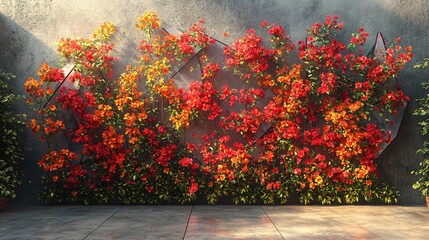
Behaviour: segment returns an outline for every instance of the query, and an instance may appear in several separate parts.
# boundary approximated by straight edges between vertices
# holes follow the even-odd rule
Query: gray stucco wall
[[[397,37],[401,37],[404,45],[413,45],[415,58],[399,76],[398,81],[411,99],[405,114],[402,125],[397,137],[381,156],[381,171],[389,180],[392,185],[398,187],[401,193],[400,204],[419,204],[424,202],[419,193],[411,188],[414,178],[409,172],[416,168],[422,157],[415,154],[416,150],[422,145],[423,141],[419,133],[418,118],[411,115],[415,104],[415,99],[423,96],[424,92],[419,84],[429,77],[429,73],[412,69],[412,65],[429,55],[429,1],[425,0],[291,0],[218,0],[214,1],[206,0],[112,0],[108,1],[98,0],[1,0],[0,5],[0,66],[16,74],[17,78],[16,86],[17,92],[23,93],[23,84],[29,76],[35,75],[41,61],[56,62],[55,43],[60,37],[79,37],[89,36],[96,27],[106,21],[114,22],[118,27],[118,33],[115,39],[117,55],[121,60],[120,68],[135,58],[135,49],[139,36],[134,27],[136,19],[148,10],[157,11],[164,23],[174,28],[184,29],[200,19],[205,19],[208,34],[221,40],[223,32],[230,32],[230,37],[225,42],[232,41],[243,34],[248,27],[257,28],[264,19],[284,26],[295,42],[305,36],[305,30],[315,21],[323,21],[327,14],[337,14],[346,25],[346,34],[363,26],[370,34],[368,49],[374,41],[377,31],[381,31],[386,39],[393,40]],[[19,201],[36,203],[36,191],[39,187],[39,179],[40,171],[36,166],[37,161],[45,151],[44,147],[37,142],[26,131],[25,144],[32,149],[27,154],[23,167],[29,181],[21,188]],[[27,106],[16,106],[23,111],[28,111]]]

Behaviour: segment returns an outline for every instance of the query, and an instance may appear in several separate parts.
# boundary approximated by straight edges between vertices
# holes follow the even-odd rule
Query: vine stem
[[[59,89],[64,83],[72,72],[73,72],[76,66],[75,64],[73,67],[68,73],[65,77],[57,87],[55,90],[44,105],[42,109],[46,108],[47,104],[48,104]]]

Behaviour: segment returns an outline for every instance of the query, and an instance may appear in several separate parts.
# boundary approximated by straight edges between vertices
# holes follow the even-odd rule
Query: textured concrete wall
[[[192,0],[112,0],[108,1],[96,0],[1,0],[0,5],[0,66],[17,74],[17,91],[22,93],[22,84],[30,76],[35,74],[42,60],[53,63],[57,60],[55,42],[61,37],[67,36],[74,37],[89,36],[95,27],[106,21],[113,21],[118,27],[119,33],[115,39],[117,55],[121,60],[122,66],[135,58],[135,48],[140,34],[134,29],[135,19],[149,9],[158,12],[163,22],[175,28],[184,29],[200,19],[205,19],[208,34],[221,39],[222,32],[230,32],[229,42],[244,33],[247,28],[258,27],[261,21],[266,20],[276,22],[284,26],[295,42],[305,36],[305,29],[311,26],[314,21],[323,21],[327,14],[337,14],[346,25],[346,34],[363,26],[371,35],[368,42],[373,43],[377,31],[381,31],[386,39],[391,40],[401,36],[404,45],[413,45],[415,57],[398,79],[404,90],[411,97],[399,134],[392,144],[386,149],[381,158],[381,171],[389,180],[391,184],[399,188],[401,195],[400,204],[414,204],[423,202],[418,192],[410,188],[414,179],[410,172],[422,158],[414,153],[422,145],[423,139],[419,136],[418,118],[412,116],[412,110],[415,105],[415,99],[424,96],[420,83],[429,77],[429,73],[413,70],[411,66],[429,54],[429,2],[425,0],[362,0],[358,1],[348,0],[232,0],[228,1]],[[36,191],[39,186],[38,177],[40,173],[35,164],[45,149],[27,134],[26,145],[33,148],[28,154],[23,168],[32,184],[28,183],[22,188],[20,201],[36,202]],[[27,110],[26,106],[18,106],[22,110]]]

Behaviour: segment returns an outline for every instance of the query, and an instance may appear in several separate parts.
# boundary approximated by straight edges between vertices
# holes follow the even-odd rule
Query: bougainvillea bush
[[[398,87],[387,84],[412,57],[411,48],[401,49],[399,38],[379,57],[364,55],[361,49],[369,35],[362,28],[345,43],[338,40],[337,34],[341,34],[344,25],[334,16],[328,16],[324,23],[315,23],[307,32],[307,37],[295,46],[282,27],[272,23],[263,22],[261,27],[268,32],[265,40],[251,28],[231,45],[220,48],[220,42],[205,34],[202,20],[179,35],[171,34],[161,27],[159,17],[154,12],[147,12],[137,21],[136,28],[142,31],[142,39],[138,49],[141,58],[116,78],[112,68],[117,59],[111,55],[112,45],[110,38],[116,32],[113,24],[107,23],[99,27],[91,38],[72,39],[64,38],[57,45],[62,65],[71,64],[75,67],[68,77],[62,70],[43,63],[36,78],[31,78],[24,84],[29,96],[28,101],[41,116],[30,123],[34,134],[49,145],[50,149],[38,163],[45,172],[40,198],[44,202],[77,203],[106,203],[118,201],[125,203],[151,203],[174,202],[185,203],[204,198],[209,204],[228,197],[236,203],[285,203],[294,195],[303,203],[354,203],[373,200],[388,203],[396,200],[397,192],[386,185],[377,172],[378,155],[382,144],[390,141],[390,133],[373,123],[375,112],[385,117],[395,113],[408,99]],[[200,72],[197,79],[188,79],[185,86],[178,87],[176,74],[183,69]],[[287,57],[290,53],[299,55],[299,63],[292,64]],[[185,134],[201,124],[204,131],[200,134]],[[224,57],[220,60],[207,53],[222,50]],[[186,66],[192,60],[197,61],[195,68]]]

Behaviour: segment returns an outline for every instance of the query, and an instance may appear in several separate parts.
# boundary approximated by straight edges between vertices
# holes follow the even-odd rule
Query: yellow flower
[[[323,182],[323,178],[321,176],[317,176],[315,179],[315,182],[319,185],[321,185]]]
[[[99,39],[102,41],[103,41],[110,38],[110,36],[114,34],[116,32],[116,28],[112,23],[108,23],[108,22],[100,26],[94,31],[93,36],[96,40],[97,38]]]
[[[149,31],[152,29],[156,29],[160,28],[160,20],[156,12],[148,11],[142,16],[138,18],[136,26],[137,28],[145,31]]]

